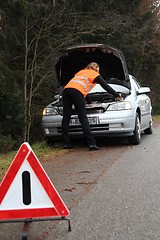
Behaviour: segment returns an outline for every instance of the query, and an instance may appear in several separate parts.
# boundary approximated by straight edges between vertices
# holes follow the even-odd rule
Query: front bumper
[[[96,136],[116,137],[129,136],[133,135],[133,133],[135,126],[135,117],[133,116],[133,112],[129,111],[121,111],[117,117],[117,113],[113,112],[109,112],[105,114],[98,115],[99,119],[99,124],[93,125],[91,123],[90,128],[91,130],[93,135]],[[46,138],[53,137],[51,138],[61,137],[62,133],[61,128],[62,116],[57,115],[55,116],[43,116],[42,121],[42,125],[43,133]],[[81,125],[72,125],[74,126],[69,125],[69,132],[70,136],[83,136]],[[92,117],[96,115],[94,115],[89,115],[89,117]]]

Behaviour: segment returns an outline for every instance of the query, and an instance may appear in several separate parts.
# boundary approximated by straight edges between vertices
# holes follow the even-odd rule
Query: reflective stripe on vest
[[[85,89],[86,90],[86,94],[87,94],[91,91],[92,87],[92,85],[89,81],[89,79],[82,76],[76,76],[69,82],[73,82],[81,84]],[[80,80],[77,79],[82,79],[86,82],[83,82]],[[88,90],[89,87],[89,92]]]

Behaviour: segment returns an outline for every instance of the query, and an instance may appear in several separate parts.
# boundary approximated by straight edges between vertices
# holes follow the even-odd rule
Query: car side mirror
[[[137,94],[138,95],[150,93],[150,88],[148,87],[142,87],[138,89]]]

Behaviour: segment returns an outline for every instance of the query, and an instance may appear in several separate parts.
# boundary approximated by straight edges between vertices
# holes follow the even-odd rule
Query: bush
[[[0,135],[0,153],[5,153],[12,150],[15,144],[15,140],[12,139],[11,136],[5,136],[1,134]]]

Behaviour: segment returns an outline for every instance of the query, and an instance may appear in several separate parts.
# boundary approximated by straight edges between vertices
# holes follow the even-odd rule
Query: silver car
[[[149,87],[141,87],[135,77],[129,74],[127,68],[124,57],[122,52],[114,48],[101,44],[90,44],[86,45],[71,47],[64,50],[57,55],[55,59],[55,65],[58,81],[64,86],[74,75],[77,71],[85,67],[89,62],[96,61],[100,66],[100,73],[102,76],[113,89],[122,95],[124,101],[116,101],[114,96],[108,93],[98,84],[95,86],[87,96],[86,103],[87,116],[90,124],[91,130],[94,136],[119,137],[128,137],[129,143],[132,144],[139,144],[141,140],[141,133],[152,134],[153,129],[152,124],[152,111],[151,100],[147,95],[150,91]],[[62,96],[60,95],[56,95],[55,100],[51,103],[43,110],[42,127],[45,138],[49,140],[55,139],[61,137],[61,124],[63,115]],[[72,112],[69,128],[69,132],[71,137],[83,136],[82,128],[73,105]]]

